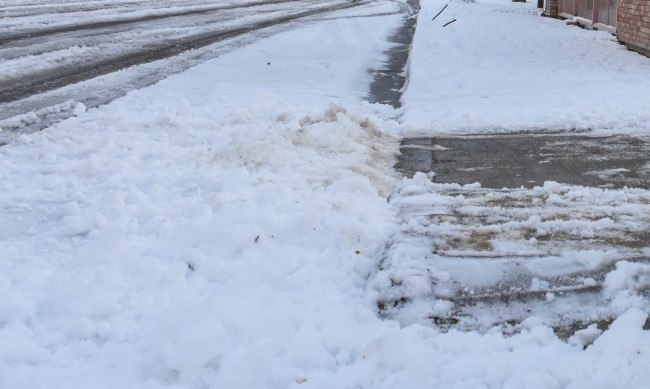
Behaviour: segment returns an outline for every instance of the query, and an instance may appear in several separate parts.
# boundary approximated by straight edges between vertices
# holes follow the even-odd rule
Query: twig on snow
[[[458,20],[456,19],[452,19],[452,20],[444,24],[442,27],[445,27],[454,22]]]
[[[448,4],[446,4],[432,19],[432,21],[436,19],[448,6]]]

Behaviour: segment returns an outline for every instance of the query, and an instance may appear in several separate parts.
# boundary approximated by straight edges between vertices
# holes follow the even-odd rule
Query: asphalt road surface
[[[96,2],[72,5],[67,3],[52,4],[36,1],[0,7],[0,66],[0,122],[29,112],[34,119],[2,123],[4,128],[32,131],[40,129],[71,115],[75,105],[69,101],[82,101],[88,108],[104,104],[134,89],[142,88],[234,48],[290,27],[292,23],[339,10],[366,5],[368,1],[333,0],[329,1],[305,0],[237,1],[219,7],[208,1],[186,1],[134,2],[106,1],[99,7]]]

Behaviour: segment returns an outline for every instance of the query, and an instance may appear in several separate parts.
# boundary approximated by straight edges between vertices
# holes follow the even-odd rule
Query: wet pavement
[[[435,182],[467,184],[478,182],[485,188],[530,188],[543,185],[545,181],[549,181],[601,188],[620,188],[625,187],[650,188],[650,138],[645,138],[621,135],[600,137],[596,136],[528,133],[404,139],[402,143],[400,156],[396,168],[408,177],[417,172],[435,172]]]
[[[401,108],[401,96],[407,82],[407,66],[410,49],[416,27],[419,8],[419,0],[407,0],[406,5],[400,4],[405,17],[403,24],[400,27],[388,40],[395,45],[385,53],[386,57],[386,62],[381,68],[371,70],[373,77],[368,98],[371,103],[377,103],[388,104],[396,108]]]

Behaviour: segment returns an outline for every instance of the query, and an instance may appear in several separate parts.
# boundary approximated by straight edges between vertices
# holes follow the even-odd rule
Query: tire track
[[[243,4],[219,6],[182,11],[155,15],[151,15],[107,21],[77,24],[37,30],[28,31],[15,34],[4,35],[0,35],[0,46],[26,39],[32,39],[57,34],[85,30],[97,29],[102,28],[125,25],[175,17],[208,14],[219,11],[253,7],[266,5],[279,4],[300,1],[298,0],[272,0],[274,1],[254,2]]]
[[[142,0],[142,1],[122,3],[94,4],[93,2],[87,3],[74,3],[58,4],[44,3],[20,5],[20,6],[13,5],[0,7],[0,18],[9,18],[41,15],[50,14],[62,14],[74,12],[88,12],[112,9],[139,10],[144,5],[145,7],[151,3],[148,1]],[[173,0],[165,1],[159,1],[155,4],[161,9],[168,8],[170,4],[174,4]],[[201,1],[195,6],[209,4],[209,1]]]

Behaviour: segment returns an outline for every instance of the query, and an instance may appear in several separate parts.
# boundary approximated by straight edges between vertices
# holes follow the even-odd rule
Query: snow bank
[[[307,25],[255,43],[95,110],[74,109],[80,116],[34,134],[20,136],[0,151],[0,313],[0,388],[78,388],[215,387],[236,388],[285,387],[312,379],[315,371],[333,371],[358,359],[368,342],[356,340],[379,330],[374,300],[365,293],[365,283],[394,227],[393,211],[385,199],[397,182],[390,174],[398,142],[382,130],[397,124],[352,108],[366,92],[371,79],[367,69],[381,60],[381,51],[389,46],[385,38],[400,16],[335,19]],[[342,95],[342,104],[327,105],[334,95]]]
[[[99,112],[66,122],[65,126],[26,136],[2,149],[2,193],[0,197],[3,231],[0,315],[3,375],[9,387],[140,387],[144,381],[150,386],[199,387],[208,381],[216,387],[281,387],[307,376],[314,365],[333,369],[360,353],[363,345],[353,341],[367,330],[358,323],[378,322],[371,303],[365,303],[364,283],[394,224],[385,196],[395,183],[389,173],[397,143],[382,133],[371,119],[334,104],[320,115],[306,117],[287,111],[267,119],[245,110],[223,118],[223,111],[212,106],[192,107],[179,100],[177,107],[163,107],[140,117],[116,104],[108,114]]]
[[[402,328],[395,322],[379,319],[376,310],[377,293],[366,286],[388,241],[397,228],[394,211],[384,198],[396,182],[387,174],[397,146],[395,140],[381,131],[392,123],[336,104],[309,116],[276,107],[263,114],[247,109],[226,110],[222,105],[191,105],[183,100],[162,102],[124,99],[100,110],[93,110],[45,131],[23,137],[0,150],[1,267],[0,276],[0,382],[3,388],[201,388],[313,387],[317,388],[474,387],[642,387],[648,378],[650,335],[641,329],[646,314],[634,306],[601,335],[582,334],[594,344],[585,349],[579,339],[571,344],[560,341],[548,328],[530,321],[517,336],[505,337],[497,331],[484,334],[439,331],[417,324]],[[623,282],[611,280],[612,288],[619,290]],[[151,107],[145,116],[140,104]]]

